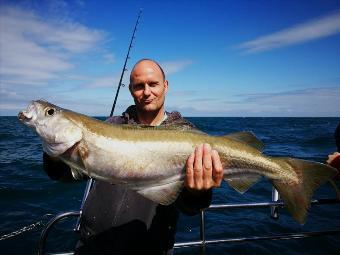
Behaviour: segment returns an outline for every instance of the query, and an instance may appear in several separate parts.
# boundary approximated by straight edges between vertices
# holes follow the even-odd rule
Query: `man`
[[[159,205],[126,188],[99,181],[95,182],[84,205],[81,221],[81,239],[78,243],[75,254],[135,254],[139,253],[152,254],[171,254],[173,250],[174,239],[179,211],[191,215],[198,213],[201,208],[209,207],[211,200],[212,188],[220,186],[223,174],[222,165],[218,153],[207,144],[197,146],[187,160],[186,167],[185,187],[175,202],[168,206]],[[113,123],[137,124],[179,126],[184,129],[190,129],[195,128],[192,124],[181,117],[178,112],[167,113],[164,108],[165,96],[168,90],[168,82],[165,78],[164,72],[157,62],[147,59],[142,59],[136,63],[131,72],[129,89],[136,105],[129,107],[123,115],[111,118],[106,121]],[[44,153],[44,168],[51,178],[62,180],[71,180],[70,169],[63,163],[55,162]]]

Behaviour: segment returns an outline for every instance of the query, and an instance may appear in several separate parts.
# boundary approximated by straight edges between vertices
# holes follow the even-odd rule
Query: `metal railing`
[[[233,209],[258,208],[262,208],[271,207],[271,217],[275,219],[279,219],[279,208],[284,207],[284,202],[279,200],[278,192],[273,188],[272,197],[272,201],[266,202],[242,203],[213,204],[208,208],[201,210],[200,219],[200,240],[185,242],[177,242],[174,246],[175,249],[186,247],[202,246],[203,247],[209,244],[213,244],[237,242],[269,240],[294,239],[327,235],[336,235],[340,234],[340,229],[335,229],[320,231],[316,231],[292,233],[262,236],[255,236],[234,238],[218,239],[206,240],[205,225],[205,211],[211,211]],[[72,211],[57,215],[49,221],[44,230],[42,231],[38,249],[38,254],[40,255],[45,254],[46,241],[51,230],[54,225],[65,218],[79,216],[81,212],[79,211]],[[311,205],[340,204],[338,199],[329,198],[325,199],[315,199],[311,201]],[[53,255],[69,255],[74,253],[72,252],[65,252],[61,253],[53,253]],[[79,229],[75,228],[74,230],[76,233]]]
[[[38,246],[38,255],[42,255],[45,254],[45,250],[47,238],[53,226],[60,221],[68,217],[79,217],[81,213],[80,211],[69,211],[71,212],[67,212],[59,214],[53,218],[47,223],[46,227],[42,231]],[[73,252],[68,252],[66,253],[57,253],[59,254],[73,254]],[[74,230],[76,233],[77,229],[77,225],[76,228]],[[56,255],[56,253],[54,254],[55,255]]]
[[[230,204],[224,204],[212,205],[208,208],[201,211],[200,220],[200,240],[187,242],[179,242],[175,243],[174,248],[192,247],[202,245],[222,243],[239,242],[251,241],[268,240],[293,239],[302,238],[325,235],[331,235],[340,234],[340,229],[327,230],[321,231],[316,231],[304,232],[281,234],[273,234],[266,236],[258,236],[244,237],[234,238],[218,239],[206,240],[205,225],[205,211],[220,210],[231,209],[260,208],[271,207],[273,214],[270,216],[278,220],[279,216],[278,208],[283,207],[284,205],[283,201],[272,201],[270,202],[242,203]],[[338,204],[340,203],[339,199],[316,199],[311,201],[311,205]]]

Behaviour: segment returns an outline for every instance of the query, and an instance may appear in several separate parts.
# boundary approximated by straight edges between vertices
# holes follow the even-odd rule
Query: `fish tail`
[[[307,211],[310,206],[311,199],[314,192],[319,186],[326,182],[337,174],[337,170],[334,168],[324,164],[299,159],[285,158],[276,159],[278,164],[285,168],[291,168],[287,171],[294,171],[298,177],[297,180],[293,181],[272,180],[273,185],[278,191],[285,203],[285,207],[300,224],[304,224],[306,219]]]

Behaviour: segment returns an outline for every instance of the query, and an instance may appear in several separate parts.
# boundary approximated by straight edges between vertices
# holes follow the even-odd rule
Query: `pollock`
[[[275,187],[284,201],[287,209],[298,222],[304,223],[311,198],[315,189],[337,174],[337,170],[324,164],[298,159],[283,157],[270,157],[262,154],[263,144],[251,132],[240,132],[222,136],[211,136],[197,130],[184,130],[177,126],[155,127],[120,125],[113,125],[57,106],[42,100],[32,101],[25,111],[20,112],[18,116],[19,120],[36,131],[42,140],[43,150],[52,157],[57,157],[70,166],[73,176],[77,179],[84,175],[116,185],[123,185],[160,204],[167,205],[171,203],[176,199],[184,184],[186,160],[198,144],[207,143],[219,153],[224,170],[223,179],[232,187],[240,193],[244,193],[264,175]]]

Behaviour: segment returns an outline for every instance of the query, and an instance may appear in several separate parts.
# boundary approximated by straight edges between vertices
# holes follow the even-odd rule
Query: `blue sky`
[[[170,87],[166,103],[167,111],[178,110],[185,116],[327,116],[340,117],[340,1],[315,1],[80,1],[0,1],[0,115],[15,115],[32,100],[42,98],[60,106],[93,116],[107,116],[110,111],[130,38],[139,8],[144,9],[128,65],[128,70],[140,58],[151,58],[157,60],[164,67]],[[122,87],[115,113],[119,114],[133,102],[127,88]],[[124,84],[128,84],[129,72],[126,72]]]

